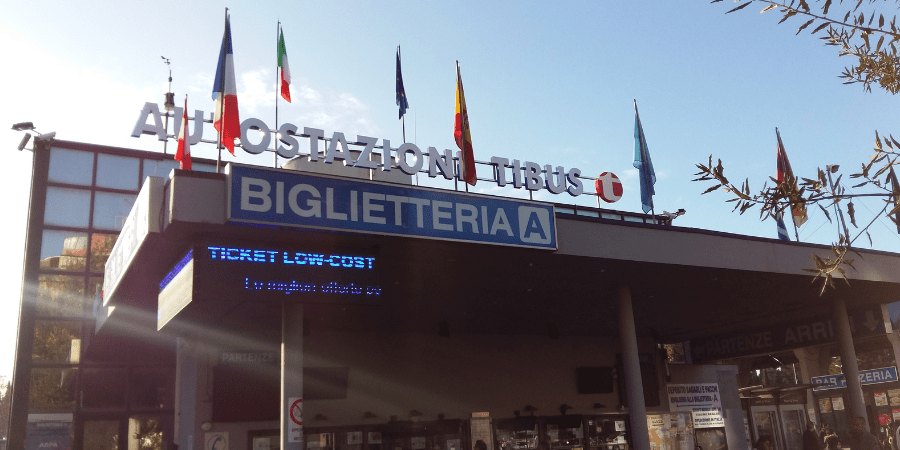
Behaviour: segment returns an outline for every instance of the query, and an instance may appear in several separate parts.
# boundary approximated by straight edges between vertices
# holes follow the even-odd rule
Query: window
[[[54,182],[88,186],[92,184],[94,154],[87,152],[56,148],[51,150],[48,180]]]

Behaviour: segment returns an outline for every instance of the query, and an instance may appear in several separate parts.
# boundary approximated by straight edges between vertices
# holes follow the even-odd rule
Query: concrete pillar
[[[799,362],[802,383],[810,383],[812,377],[827,375],[828,364],[822,365],[823,360],[822,355],[829,353],[829,346],[817,346],[815,347],[808,347],[797,349],[793,351]],[[811,389],[806,389],[806,397],[807,415],[810,408],[815,412],[817,409],[816,401]],[[818,418],[814,420],[820,425]]]
[[[208,348],[202,344],[183,338],[178,338],[176,349],[175,414],[173,440],[180,449],[203,449],[205,432],[201,427],[204,422],[210,422],[212,417],[212,402],[207,394],[213,390],[209,383],[211,379],[209,373]]]
[[[284,302],[282,306],[281,380],[281,450],[304,450],[303,427],[302,415],[303,407],[302,399],[303,395],[303,326],[304,312],[302,304]]]
[[[900,334],[900,330],[893,330],[886,335],[892,347],[893,355],[894,355],[895,365],[900,369]]]
[[[859,371],[845,301],[841,298],[834,298],[833,303],[833,319],[835,327],[836,338],[841,357],[843,371],[847,384],[847,394],[849,402],[849,417],[862,417],[865,421],[867,429],[869,427],[861,385],[859,381]]]
[[[646,410],[642,379],[641,375],[632,301],[629,285],[620,285],[617,292],[619,334],[622,347],[622,356],[624,372],[624,381],[626,389],[629,416],[631,424],[632,446],[635,450],[650,450],[650,444]]]

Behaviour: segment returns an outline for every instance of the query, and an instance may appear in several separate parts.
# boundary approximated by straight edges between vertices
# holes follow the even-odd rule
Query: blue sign
[[[859,380],[861,385],[866,385],[898,381],[898,372],[896,366],[891,367],[861,371],[859,373]],[[847,386],[845,374],[838,374],[836,375],[831,375],[815,377],[811,377],[811,383],[822,385],[814,388],[815,391],[843,388]]]
[[[229,221],[259,223],[346,231],[537,248],[556,250],[557,246],[554,210],[552,205],[409,186],[327,177],[300,172],[261,168],[230,164],[227,171],[229,175]]]

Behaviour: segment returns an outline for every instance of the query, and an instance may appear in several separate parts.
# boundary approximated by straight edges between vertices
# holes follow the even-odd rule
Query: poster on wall
[[[892,410],[892,415],[893,421],[900,421],[900,409],[895,409],[897,408],[893,409]]]
[[[371,444],[381,444],[382,442],[382,435],[380,431],[372,431],[368,432],[368,443]]]
[[[651,414],[647,415],[647,421],[651,450],[694,450],[693,425],[690,413],[672,413],[668,414]]]
[[[874,395],[875,405],[878,406],[888,406],[888,401],[887,394],[884,392],[875,392]]]
[[[819,399],[819,409],[821,413],[831,413],[833,412],[831,400],[830,398],[823,398]]]
[[[844,406],[844,402],[842,397],[832,397],[832,406],[834,411],[841,411],[845,409]]]
[[[347,435],[347,444],[349,445],[362,444],[362,432],[358,431],[354,431],[352,432],[348,432]]]
[[[891,389],[887,391],[890,403],[890,406],[900,406],[900,389]]]
[[[72,414],[66,413],[64,414],[29,414],[27,423],[25,449],[28,450],[41,450],[45,449],[64,450],[70,450],[72,447]]]
[[[704,428],[711,428],[724,427],[725,425],[722,409],[717,407],[707,407],[705,408],[693,408],[692,413],[693,425],[695,429]]]
[[[474,449],[474,444],[481,439],[486,445],[488,450],[493,450],[493,438],[491,426],[491,419],[488,412],[473,412],[470,420],[471,440],[471,444]]]

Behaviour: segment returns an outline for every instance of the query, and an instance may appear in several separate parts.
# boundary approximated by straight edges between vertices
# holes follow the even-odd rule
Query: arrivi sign
[[[301,154],[308,155],[310,161],[331,164],[339,161],[346,166],[366,170],[381,170],[386,172],[397,169],[409,175],[414,175],[427,168],[427,175],[433,178],[441,176],[448,180],[460,177],[453,157],[459,153],[448,150],[439,151],[434,147],[423,149],[412,143],[403,143],[395,149],[388,139],[357,135],[355,141],[349,140],[343,132],[334,131],[328,136],[325,130],[307,127],[300,128],[290,123],[281,124],[277,130],[272,130],[260,119],[250,118],[241,122],[241,146],[247,153],[256,154],[272,151],[285,158],[294,158]],[[509,185],[531,191],[544,189],[553,194],[567,193],[575,198],[583,193],[583,183],[580,178],[581,170],[573,167],[567,170],[561,166],[543,165],[533,162],[494,156],[489,161],[495,175],[493,182],[502,187]],[[154,135],[161,141],[167,140],[167,133],[157,104],[148,102],[144,105],[131,136]],[[202,143],[204,111],[196,110],[194,114],[194,128],[190,135],[190,144]],[[176,107],[174,113],[176,131],[180,127],[183,109]],[[319,139],[328,141],[323,157],[319,151]],[[380,164],[382,154],[389,155],[390,164]],[[247,137],[251,135],[261,136],[260,142],[254,143]],[[348,144],[359,146],[361,150],[350,151]],[[276,145],[274,149],[269,148],[274,139]],[[272,138],[276,132],[279,139]],[[301,147],[307,147],[302,154]]]

